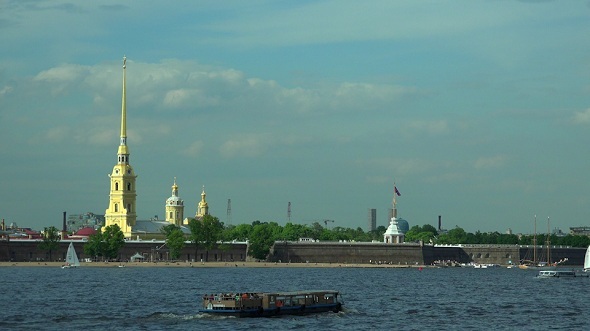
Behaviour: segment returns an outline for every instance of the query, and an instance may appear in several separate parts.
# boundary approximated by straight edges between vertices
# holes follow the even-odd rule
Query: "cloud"
[[[13,91],[13,87],[9,86],[5,86],[1,89],[0,90],[0,97],[1,97],[8,94]]]
[[[256,157],[262,155],[268,148],[272,144],[272,140],[270,136],[266,134],[243,134],[227,140],[221,145],[220,150],[221,155],[228,158],[239,157]]]
[[[446,120],[438,120],[434,121],[430,120],[410,120],[407,126],[409,129],[417,131],[421,133],[434,134],[441,134],[448,133],[449,129],[448,124]]]
[[[195,157],[199,156],[202,151],[204,146],[204,142],[201,140],[197,140],[199,141],[195,141],[192,143],[185,149],[181,152],[184,155],[193,158],[197,158]]]
[[[590,108],[589,108],[582,112],[576,112],[572,119],[572,121],[576,124],[585,124],[590,123]]]
[[[500,155],[496,155],[498,156],[485,157],[481,157],[474,161],[474,167],[477,169],[481,169],[494,168],[503,167],[506,162],[506,156]]]

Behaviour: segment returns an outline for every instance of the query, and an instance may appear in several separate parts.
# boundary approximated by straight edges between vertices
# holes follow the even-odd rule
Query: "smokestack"
[[[439,215],[438,218],[438,231],[439,231],[442,229],[441,225],[442,227],[441,215]]]
[[[66,213],[64,210],[63,215],[63,221],[61,235],[61,239],[64,240],[67,232],[66,221]]]

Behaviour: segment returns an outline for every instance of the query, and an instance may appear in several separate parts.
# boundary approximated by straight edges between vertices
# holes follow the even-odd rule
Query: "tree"
[[[43,239],[41,243],[38,246],[39,249],[49,251],[49,260],[52,261],[52,251],[56,250],[59,246],[60,239],[59,231],[54,226],[44,228]]]
[[[102,227],[101,232],[90,236],[88,241],[84,246],[84,253],[94,257],[101,256],[107,259],[115,259],[118,255],[121,248],[125,244],[124,235],[117,223],[107,227]]]
[[[102,235],[99,231],[89,237],[87,242],[86,243],[83,248],[85,256],[86,255],[94,257],[92,258],[102,257],[105,250],[103,247],[105,243],[104,243]]]
[[[116,223],[105,228],[103,234],[103,239],[105,243],[103,255],[108,259],[114,259],[118,256],[119,250],[125,245],[124,235],[120,228]]]
[[[199,246],[203,245],[206,250],[206,254],[205,261],[208,261],[208,254],[209,250],[213,249],[217,243],[221,238],[223,231],[223,223],[216,217],[209,215],[204,215],[201,220],[191,219],[188,224],[191,231],[191,240],[195,245],[195,256]]]
[[[271,248],[276,240],[284,239],[281,236],[282,228],[275,222],[271,222],[269,223],[259,223],[253,226],[252,234],[249,240],[248,255],[260,260],[265,260],[269,253]]]
[[[435,228],[431,225],[426,224],[422,227],[416,225],[409,229],[409,230],[405,235],[405,241],[408,242],[422,241],[423,242],[429,242],[437,236],[437,232]]]
[[[166,238],[166,245],[170,251],[170,257],[174,260],[179,259],[181,252],[185,245],[185,236],[180,227],[174,224],[170,224],[163,227],[161,231],[165,234]]]

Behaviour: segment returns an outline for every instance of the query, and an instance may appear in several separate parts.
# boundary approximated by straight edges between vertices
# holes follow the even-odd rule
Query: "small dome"
[[[409,224],[406,219],[400,218],[398,219],[397,220],[398,224],[398,228],[400,231],[401,232],[405,234],[405,233],[409,231]]]

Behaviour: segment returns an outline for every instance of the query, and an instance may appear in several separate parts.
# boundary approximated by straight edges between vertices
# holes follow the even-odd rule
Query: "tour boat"
[[[280,315],[302,315],[314,313],[328,312],[332,312],[336,313],[342,310],[343,303],[341,302],[338,291],[326,290],[322,291],[306,291],[284,292],[257,292],[209,294],[205,294],[202,299],[202,307],[198,312],[220,316],[249,317],[268,317]]]

